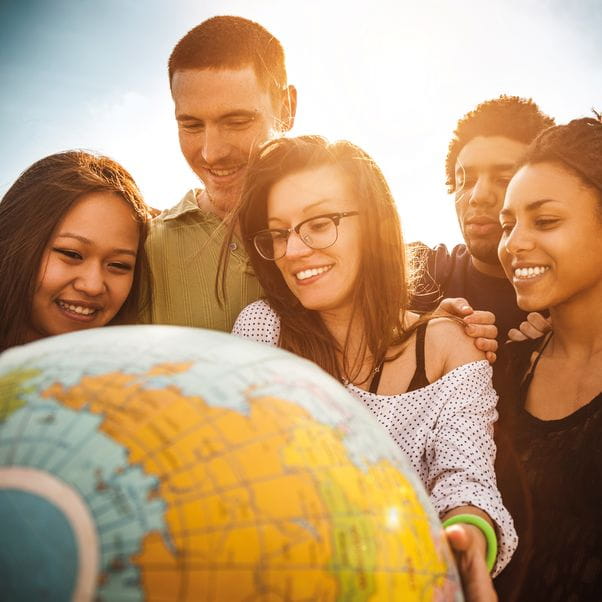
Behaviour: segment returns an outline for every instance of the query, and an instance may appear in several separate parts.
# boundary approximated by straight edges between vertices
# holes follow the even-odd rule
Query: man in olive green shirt
[[[296,89],[287,83],[283,49],[279,42],[259,24],[239,17],[221,16],[209,19],[193,29],[178,42],[169,59],[169,77],[182,152],[190,166],[203,183],[203,188],[188,192],[176,206],[164,211],[153,220],[146,246],[153,277],[151,323],[192,326],[229,331],[242,308],[259,298],[261,290],[253,274],[243,247],[238,239],[231,243],[224,298],[221,305],[214,288],[225,230],[224,222],[239,201],[249,157],[258,145],[289,130],[293,125],[296,107]]]

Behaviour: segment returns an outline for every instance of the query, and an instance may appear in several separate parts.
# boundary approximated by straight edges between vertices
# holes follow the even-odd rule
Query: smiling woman
[[[0,202],[0,350],[47,336],[110,324],[134,322],[142,304],[140,282],[146,267],[144,243],[149,212],[132,178],[120,165],[108,158],[80,151],[70,151],[49,156],[35,163],[20,176]]]
[[[516,520],[520,541],[517,556],[496,583],[501,600],[599,600],[602,589],[602,449],[599,436],[602,431],[602,201],[602,123],[593,119],[581,119],[543,131],[527,150],[522,165],[509,184],[501,214],[503,233],[499,248],[500,260],[516,291],[519,307],[531,311],[549,310],[554,330],[545,339],[509,345],[504,351],[506,377],[501,383],[498,480],[504,499]]]
[[[269,141],[251,161],[237,216],[242,238],[266,298],[247,306],[237,319],[233,333],[281,347],[312,360],[344,383],[350,393],[366,405],[405,453],[425,485],[442,520],[453,520],[446,533],[457,555],[468,600],[491,600],[494,596],[488,569],[497,572],[506,564],[516,543],[511,519],[502,505],[493,474],[494,450],[492,436],[496,397],[491,384],[491,368],[457,323],[451,320],[422,317],[408,310],[408,273],[400,224],[391,192],[378,166],[364,151],[347,141],[331,143],[316,135]],[[494,528],[501,543],[497,555]],[[231,222],[231,235],[238,223]]]

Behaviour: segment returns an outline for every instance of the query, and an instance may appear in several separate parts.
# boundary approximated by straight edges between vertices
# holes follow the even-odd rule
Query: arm
[[[441,410],[428,436],[426,454],[428,465],[427,489],[440,516],[445,517],[449,514],[468,511],[478,513],[493,524],[499,542],[498,553],[493,573],[497,574],[508,562],[517,544],[517,538],[512,520],[503,505],[494,474],[495,446],[493,440],[493,424],[497,418],[496,403],[498,399],[491,382],[492,368],[483,361],[474,361],[482,358],[459,324],[450,320],[438,320],[427,331],[426,352],[427,375],[432,376],[449,373],[438,393]],[[460,529],[473,531],[463,524]],[[469,549],[469,558],[476,555]],[[469,561],[468,566],[479,568]]]

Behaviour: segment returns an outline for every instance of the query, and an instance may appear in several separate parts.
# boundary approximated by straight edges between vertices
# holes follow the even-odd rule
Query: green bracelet
[[[494,530],[488,522],[479,516],[467,513],[453,516],[445,520],[442,524],[444,528],[460,523],[464,523],[473,525],[480,529],[485,537],[487,544],[486,559],[487,569],[491,572],[495,564],[497,553],[497,538]]]

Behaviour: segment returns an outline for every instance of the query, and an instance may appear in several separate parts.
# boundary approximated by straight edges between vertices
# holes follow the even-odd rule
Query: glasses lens
[[[279,232],[275,231],[264,231],[257,233],[254,237],[254,244],[259,254],[265,259],[271,260],[278,259],[283,256],[286,249],[286,236]]]
[[[299,236],[306,245],[314,249],[323,249],[333,245],[337,238],[337,228],[334,221],[331,217],[320,216],[303,223],[299,230]]]

